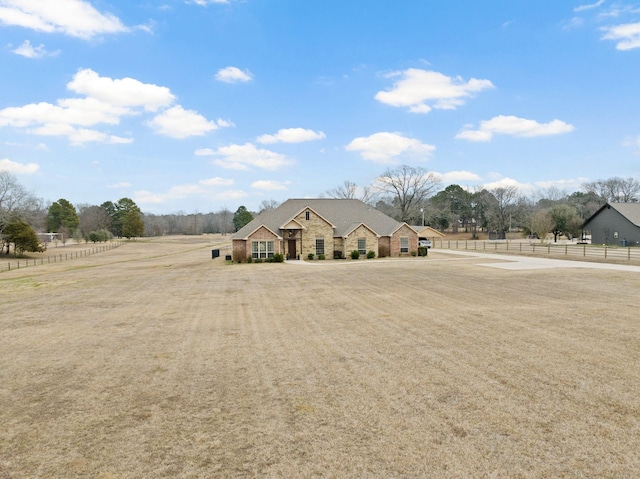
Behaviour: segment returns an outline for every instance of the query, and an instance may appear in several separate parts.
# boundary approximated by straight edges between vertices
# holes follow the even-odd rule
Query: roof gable
[[[292,220],[296,221],[295,218],[300,215],[304,212],[307,211],[311,211],[330,226],[335,229],[335,225],[321,214],[312,208],[308,206],[293,215]]]
[[[634,225],[640,227],[640,203],[606,203],[584,222],[583,228],[604,210],[609,207],[613,209]]]
[[[344,238],[346,238],[351,234],[361,227],[363,227],[369,230],[370,231],[379,238],[380,236],[379,234],[374,231],[374,230],[364,223],[360,222],[362,223],[355,223],[349,226],[342,236]]]
[[[279,232],[286,224],[308,208],[333,227],[335,236],[344,237],[346,232],[355,224],[364,224],[372,231],[379,236],[390,236],[403,224],[359,200],[351,199],[337,199],[322,198],[318,199],[289,199],[273,210],[262,213],[232,236],[232,239],[244,239],[261,225],[265,226],[273,232]]]
[[[259,224],[252,230],[248,231],[246,235],[243,236],[245,237],[237,237],[238,234],[241,230],[237,233],[232,236],[232,239],[241,239],[246,240],[251,236],[257,232],[259,230],[263,228],[267,230],[279,239],[282,239],[281,235],[271,229],[265,225],[261,224]]]

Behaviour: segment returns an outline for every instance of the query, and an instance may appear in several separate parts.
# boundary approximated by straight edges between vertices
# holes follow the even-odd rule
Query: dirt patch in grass
[[[225,241],[190,237],[185,244],[176,238],[131,244],[85,259],[81,269],[59,264],[1,274],[3,297],[0,318],[0,477],[136,478],[239,477],[634,477],[640,468],[640,325],[637,312],[640,274],[616,271],[582,270],[504,271],[480,266],[484,259],[439,260],[438,254],[404,261],[365,261],[355,267],[299,267],[289,264],[228,265],[221,259],[211,260],[209,249]]]

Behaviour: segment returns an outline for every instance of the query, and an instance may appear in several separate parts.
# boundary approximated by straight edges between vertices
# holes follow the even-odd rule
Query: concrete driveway
[[[546,269],[569,268],[615,270],[640,273],[640,266],[590,262],[586,261],[576,261],[524,256],[501,254],[479,253],[467,251],[440,249],[431,252],[441,254],[464,257],[474,257],[502,261],[480,264],[484,266],[509,270],[523,270]]]

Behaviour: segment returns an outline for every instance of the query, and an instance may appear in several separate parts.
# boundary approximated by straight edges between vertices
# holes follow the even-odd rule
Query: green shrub
[[[272,259],[273,262],[278,263],[282,263],[284,260],[284,255],[280,253],[275,253]]]
[[[313,253],[309,253],[307,256],[307,257],[309,260],[313,260],[314,256],[314,254]]]
[[[350,253],[351,259],[357,260],[358,259],[359,259],[360,254],[358,250],[354,250]]]
[[[252,263],[253,261],[253,259],[251,255],[250,254],[247,258],[247,263]]]
[[[325,255],[323,254],[319,254],[318,256],[318,260],[325,260]]]
[[[416,255],[417,257],[417,253],[415,250],[410,252],[411,256],[415,257]]]
[[[376,254],[373,250],[369,250],[366,255],[367,260],[368,259],[372,259],[375,258]]]
[[[428,254],[428,248],[426,247],[418,247],[418,256],[427,256]]]
[[[263,259],[259,258],[258,258],[253,261],[256,263],[262,263],[263,261]]]

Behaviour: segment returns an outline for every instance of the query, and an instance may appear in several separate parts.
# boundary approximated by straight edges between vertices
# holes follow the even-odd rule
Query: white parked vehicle
[[[432,241],[427,239],[428,240],[419,240],[418,245],[420,247],[424,247],[431,248],[432,246]]]

